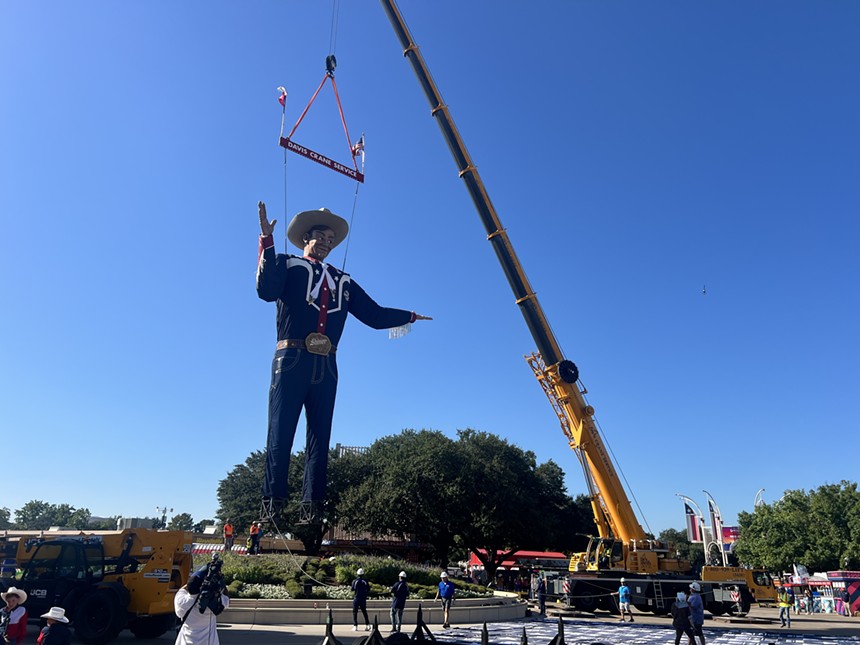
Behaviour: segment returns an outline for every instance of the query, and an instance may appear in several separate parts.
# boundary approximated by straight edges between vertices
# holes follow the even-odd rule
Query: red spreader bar
[[[346,166],[310,149],[298,144],[286,137],[280,137],[280,145],[285,148],[320,164],[355,180],[364,184],[364,174],[355,169]]]
[[[360,150],[359,144],[363,145],[363,139],[354,146],[352,145],[334,77],[334,72],[336,65],[336,60],[333,54],[326,57],[326,72],[321,82],[287,137],[280,136],[279,142],[281,146],[322,165],[362,183],[364,182],[364,174],[358,170],[355,158]],[[293,136],[328,79],[330,79],[347,142],[352,158],[353,168],[348,167],[292,141]]]

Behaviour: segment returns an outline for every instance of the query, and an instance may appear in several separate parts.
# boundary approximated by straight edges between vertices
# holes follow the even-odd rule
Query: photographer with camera
[[[217,617],[229,604],[229,597],[223,592],[226,587],[221,571],[222,561],[214,553],[212,560],[204,567],[193,574],[186,585],[177,591],[174,601],[175,613],[182,622],[174,645],[220,645],[217,633]]]

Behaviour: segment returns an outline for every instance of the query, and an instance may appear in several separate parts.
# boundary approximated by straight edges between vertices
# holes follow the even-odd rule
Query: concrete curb
[[[352,625],[352,600],[265,600],[231,599],[230,607],[217,617],[219,623],[251,625],[310,625],[326,623],[330,606],[334,625]],[[485,622],[503,622],[525,618],[528,603],[515,597],[494,596],[493,598],[474,598],[455,600],[450,611],[451,624],[479,624]],[[429,625],[442,625],[443,613],[440,603],[429,600],[408,600],[403,615],[403,624],[415,624],[419,605],[421,605],[423,621]],[[366,605],[371,625],[375,618],[381,626],[389,624],[390,600],[369,600]],[[363,617],[360,611],[358,615],[359,624],[363,626]]]

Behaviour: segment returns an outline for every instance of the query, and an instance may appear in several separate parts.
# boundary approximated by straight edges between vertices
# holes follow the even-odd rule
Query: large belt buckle
[[[324,334],[314,332],[308,335],[304,341],[308,352],[315,354],[325,356],[329,354],[332,347],[331,340]]]

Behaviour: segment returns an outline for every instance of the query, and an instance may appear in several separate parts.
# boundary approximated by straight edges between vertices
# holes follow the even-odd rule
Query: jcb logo
[[[43,599],[47,598],[48,593],[46,589],[32,589],[29,594],[34,597]]]

